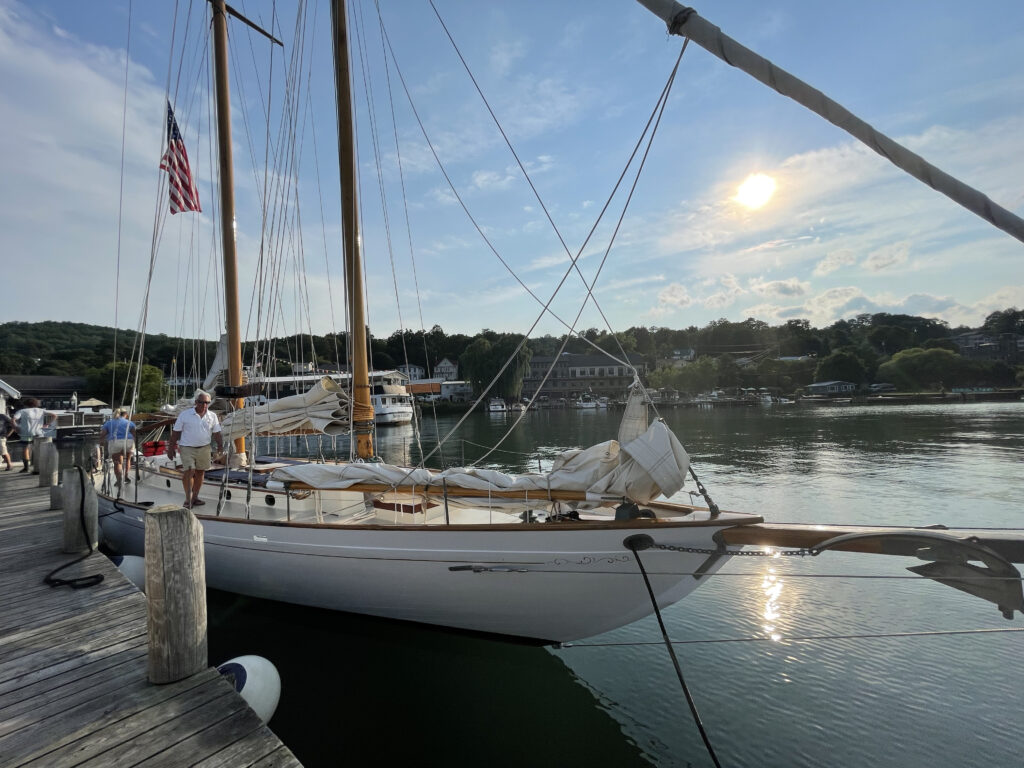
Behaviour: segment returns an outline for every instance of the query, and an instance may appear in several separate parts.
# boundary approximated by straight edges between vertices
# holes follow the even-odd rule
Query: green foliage
[[[1015,370],[1002,361],[969,360],[947,349],[937,348],[928,349],[914,348],[899,353],[878,369],[878,377],[891,382],[903,389],[914,391],[969,386],[985,386],[1000,387],[1013,386],[1018,377]]]
[[[459,359],[462,376],[471,383],[476,392],[482,392],[495,377],[499,377],[490,391],[493,396],[509,399],[517,399],[521,396],[523,379],[529,368],[529,363],[532,356],[530,348],[525,344],[516,352],[517,347],[524,337],[516,334],[492,334],[496,337],[492,340],[484,336],[479,337],[469,345]],[[502,365],[514,355],[512,362],[501,372]]]
[[[852,382],[858,384],[865,382],[867,377],[867,371],[863,360],[855,354],[849,351],[840,350],[832,353],[819,362],[815,371],[815,381],[830,381],[835,380]]]
[[[922,348],[927,349],[946,349],[952,352],[959,354],[959,348],[956,343],[948,339],[928,339],[923,343]]]
[[[13,322],[0,324],[0,374],[33,375],[85,375],[88,370],[102,367],[116,360],[130,360],[139,338],[134,331],[77,323],[47,321],[38,323]],[[174,360],[179,374],[192,370],[204,375],[216,349],[214,342],[195,342],[159,334],[147,334],[145,340],[142,363],[152,365],[169,374]]]
[[[995,334],[1008,333],[1024,334],[1024,310],[1019,310],[1012,306],[1011,308],[1001,311],[994,312],[987,316],[982,329],[989,333]]]
[[[649,374],[649,385],[656,388],[671,388],[693,395],[712,390],[716,387],[718,379],[718,368],[715,358],[708,356],[702,356],[693,362],[679,367],[661,368]]]
[[[708,359],[682,367],[653,371],[648,383],[695,393],[716,387],[765,386],[789,390],[817,380],[840,379],[859,382],[896,379],[878,368],[885,360],[912,349],[959,352],[949,335],[970,329],[950,329],[943,320],[877,312],[841,320],[824,329],[813,328],[807,319],[792,319],[775,328],[752,317],[737,323],[720,318],[701,328],[633,327],[615,334],[594,327],[583,331],[584,338],[611,354],[629,353],[646,356],[651,365],[681,357],[676,353],[689,349]],[[10,323],[0,324],[0,374],[75,375],[133,359],[139,341],[135,332],[79,323]],[[465,356],[485,385],[497,369],[489,358],[514,349],[520,337],[485,329],[475,336],[445,333],[437,324],[427,331],[400,331],[370,341],[371,366],[381,371],[407,362],[425,367],[430,372],[444,357],[457,362]],[[293,361],[345,365],[348,355],[347,333],[313,336],[302,334],[243,344],[243,362],[252,365],[257,353],[265,374],[289,375]],[[152,334],[146,335],[142,363],[159,369],[165,375],[206,376],[217,344]],[[939,378],[949,386],[1014,380],[1014,370],[990,363],[956,360],[957,369]],[[1011,308],[988,315],[983,330],[991,334],[1024,333],[1024,311]],[[527,345],[534,356],[552,356],[560,352],[565,337],[547,336],[531,339]],[[564,347],[565,352],[594,354],[593,345],[573,336]],[[517,389],[514,379],[503,383],[505,397],[513,397]],[[776,359],[781,356],[811,356],[813,360],[793,363]],[[758,363],[737,368],[735,359],[752,358]],[[98,391],[110,393],[109,381]],[[490,346],[473,347],[481,339]],[[925,374],[915,370],[915,381]],[[463,367],[462,378],[471,378]]]
[[[135,383],[136,364],[120,363],[107,363],[100,368],[89,369],[86,374],[89,391],[95,393],[111,393],[102,398],[112,397],[111,405],[116,407],[127,404],[131,398]],[[166,395],[163,375],[159,369],[150,365],[142,365],[138,392],[137,409],[141,411],[156,410],[166,400]]]

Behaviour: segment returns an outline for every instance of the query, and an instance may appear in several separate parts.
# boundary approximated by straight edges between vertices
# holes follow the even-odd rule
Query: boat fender
[[[640,509],[637,504],[630,502],[626,502],[616,507],[615,514],[615,521],[626,521],[640,519],[655,519],[655,515],[653,511],[649,509]]]
[[[115,555],[110,558],[120,572],[133,584],[141,591],[145,593],[145,560],[143,557],[127,555]]]
[[[266,489],[274,489],[281,490],[285,488],[284,483],[280,481],[268,480],[266,484]]]
[[[255,655],[247,655],[234,658],[218,666],[217,670],[225,677],[266,725],[273,716],[280,698],[281,684],[280,676],[274,665],[268,659]]]

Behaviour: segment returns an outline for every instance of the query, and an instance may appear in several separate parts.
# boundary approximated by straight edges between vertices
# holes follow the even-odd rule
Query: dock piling
[[[207,626],[207,612],[205,588],[205,568],[202,527],[189,510],[179,506],[165,505],[147,510],[145,527],[146,577],[146,593],[148,600],[148,676],[151,683],[162,684],[176,682],[206,669],[208,665]]]
[[[51,488],[51,500],[53,488],[61,489],[63,516],[63,553],[77,553],[96,548],[98,541],[98,500],[91,479],[79,467],[64,469],[62,485]],[[85,519],[83,529],[82,515]]]
[[[35,447],[34,455],[35,467],[39,474],[38,487],[52,487],[58,483],[58,477],[59,461],[57,449],[51,438],[38,438],[34,441]]]

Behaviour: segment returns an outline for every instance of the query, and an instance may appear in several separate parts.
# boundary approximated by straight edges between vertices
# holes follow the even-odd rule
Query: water
[[[1019,766],[1019,692],[1024,686],[1024,633],[1024,618],[1005,621],[992,604],[908,573],[909,559],[828,552],[818,558],[734,559],[690,598],[664,612],[666,623],[711,740],[725,766]],[[558,650],[517,645],[388,621],[324,612],[214,593],[210,597],[210,659],[216,663],[247,652],[268,656],[283,673],[282,702],[271,726],[307,766],[391,764],[401,760],[423,765],[710,766],[653,618]],[[663,414],[691,453],[698,474],[722,508],[758,512],[771,521],[1023,528],[1024,403],[933,406],[672,410]],[[531,415],[490,460],[511,471],[545,466],[560,448],[613,438],[619,412],[542,411]],[[501,435],[512,417],[483,415],[469,419],[462,437],[445,455],[451,461],[474,458]],[[390,461],[416,459],[419,449],[412,428],[382,432],[378,450]],[[447,418],[423,426],[425,448],[456,421]]]

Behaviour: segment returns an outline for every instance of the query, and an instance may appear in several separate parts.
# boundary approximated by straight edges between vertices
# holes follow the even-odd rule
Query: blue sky
[[[1024,246],[898,170],[835,127],[690,45],[631,204],[594,290],[602,313],[588,305],[576,327],[701,326],[714,319],[755,317],[773,324],[804,317],[818,327],[861,312],[907,312],[975,326],[992,310],[1024,305]],[[211,249],[216,229],[208,111],[205,2],[178,3],[132,3],[129,53],[128,1],[73,2],[0,0],[0,99],[6,139],[0,146],[0,225],[8,290],[0,321],[53,319],[137,327],[146,287],[154,225],[160,230],[147,323],[150,332],[216,337],[221,324],[221,290]],[[730,35],[831,96],[878,128],[1020,215],[1024,210],[1024,5],[1017,0],[977,4],[868,2],[860,4],[737,1],[696,7]],[[682,46],[649,11],[628,0],[494,3],[436,0],[436,4],[570,250],[578,251],[638,138]],[[304,47],[296,46],[295,16],[280,16],[274,29],[287,46],[270,57],[267,44],[236,22],[232,26],[234,138],[242,316],[247,335],[343,329],[336,149],[327,20],[323,0],[309,5]],[[482,240],[441,175],[391,69],[391,106],[373,6],[359,3],[369,74],[357,67],[356,93],[370,322],[375,335],[390,335],[402,323],[409,328],[439,324],[448,332],[529,331],[541,310]],[[383,3],[384,23],[419,115],[459,195],[512,272],[546,302],[569,267],[568,257],[427,3]],[[166,94],[170,92],[197,176],[205,212],[168,217],[158,169]],[[302,55],[293,173],[278,166],[265,176],[263,158],[277,152],[286,73],[294,55]],[[621,192],[578,263],[588,281],[595,276],[622,205]],[[756,172],[775,179],[776,193],[764,207],[751,211],[733,199],[742,180]],[[584,293],[574,273],[550,305],[563,320],[573,323]],[[289,201],[261,234],[260,191],[266,181],[290,181],[270,201]],[[272,3],[246,1],[235,7],[269,27]],[[372,92],[380,175],[365,90]],[[560,332],[559,322],[547,317],[533,333]],[[380,190],[390,206],[385,230]]]

